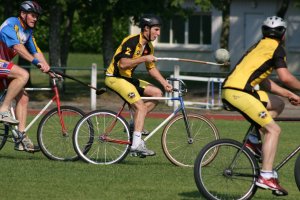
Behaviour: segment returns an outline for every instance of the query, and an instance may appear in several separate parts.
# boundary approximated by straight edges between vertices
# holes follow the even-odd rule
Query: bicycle
[[[44,155],[48,158],[52,160],[66,161],[69,160],[77,160],[78,157],[75,151],[74,152],[71,136],[73,129],[80,118],[84,116],[84,112],[78,108],[71,106],[61,106],[60,98],[57,83],[58,81],[62,81],[62,77],[56,74],[62,75],[61,73],[57,73],[51,70],[50,71],[53,75],[49,77],[51,77],[52,84],[52,88],[44,88],[41,90],[52,90],[54,94],[51,100],[47,103],[27,126],[22,134],[18,129],[18,126],[6,124],[7,123],[0,123],[0,150],[2,149],[6,142],[8,138],[12,138],[11,142],[16,143],[22,143],[22,141],[25,136],[25,134],[50,106],[54,102],[56,103],[56,107],[52,109],[45,113],[45,114],[39,123],[37,131],[37,140],[41,150]],[[6,89],[0,97],[0,101],[4,101],[3,100],[6,94]],[[11,106],[11,112],[13,117],[15,118],[15,114],[13,106]],[[37,90],[34,88],[28,88],[26,89],[32,91]],[[9,133],[11,129],[11,134]]]
[[[251,124],[244,138],[245,143],[242,143],[232,139],[219,139],[211,142],[201,149],[194,164],[194,178],[199,192],[208,199],[214,200],[221,199],[251,199],[255,194],[257,190],[255,183],[258,178],[260,171],[259,161],[245,145],[247,139],[252,129],[255,128],[253,124]],[[273,170],[277,171],[280,169],[293,157],[300,151],[300,145],[285,157]],[[300,191],[300,154],[299,154],[295,164],[294,173],[297,186]],[[205,162],[207,156],[209,156],[211,152],[217,152],[214,158],[211,162],[204,167],[201,162]],[[279,196],[286,195],[276,191],[272,191],[273,194]],[[228,193],[232,191],[235,191],[232,195]],[[237,186],[239,191],[236,190]]]
[[[77,154],[86,162],[94,164],[103,164],[107,165],[121,162],[129,153],[131,144],[133,128],[133,112],[129,105],[124,101],[122,106],[118,113],[108,110],[96,110],[89,113],[82,118],[77,124],[74,130],[73,139],[74,147]],[[175,82],[179,85],[178,89],[173,89],[173,92],[177,92],[179,96],[173,97],[142,97],[143,100],[169,100],[179,102],[179,107],[174,111],[143,139],[146,141],[152,137],[160,128],[164,126],[161,139],[162,148],[165,155],[174,165],[186,167],[192,167],[197,154],[196,153],[199,148],[208,142],[219,138],[218,130],[212,122],[204,116],[197,114],[187,114],[184,104],[183,97],[187,91],[185,83],[181,79],[168,78],[168,81]],[[122,117],[122,113],[127,104],[130,112],[130,123]],[[137,157],[142,155],[133,155]],[[210,159],[213,159],[213,154]],[[90,126],[92,130],[89,131]]]

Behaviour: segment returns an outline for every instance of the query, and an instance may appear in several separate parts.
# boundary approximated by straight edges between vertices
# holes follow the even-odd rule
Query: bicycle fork
[[[181,105],[181,109],[184,120],[185,125],[187,133],[188,139],[188,144],[192,144],[193,143],[193,139],[191,135],[190,128],[190,126],[187,115],[184,105],[184,103],[182,97],[180,97],[179,100]]]
[[[59,96],[59,94],[56,82],[53,78],[52,81],[53,85],[52,88],[55,94],[52,100],[56,102],[56,104],[58,112],[59,119],[61,126],[62,135],[67,137],[68,135],[68,134],[65,124],[63,117],[63,115],[61,109],[61,104]]]

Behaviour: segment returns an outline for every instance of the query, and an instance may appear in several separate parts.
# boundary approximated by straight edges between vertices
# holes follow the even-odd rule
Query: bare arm
[[[121,58],[119,62],[119,64],[120,68],[125,69],[130,69],[142,63],[147,62],[154,62],[158,59],[152,55],[148,55],[146,56],[142,56],[138,58]]]
[[[276,70],[276,71],[278,75],[279,79],[283,84],[291,89],[300,90],[300,82],[296,77],[291,74],[291,72],[289,72],[287,68],[280,68]]]
[[[300,97],[296,94],[280,86],[270,79],[266,79],[262,82],[261,82],[260,86],[265,89],[277,95],[288,98],[292,105],[298,105],[300,102]]]
[[[14,45],[13,48],[21,57],[30,62],[32,62],[32,61],[34,58],[34,56],[28,52],[28,50],[26,48],[23,44],[16,44],[18,45]]]
[[[13,49],[16,50],[19,55],[26,60],[32,63],[32,62],[35,58],[38,59],[39,63],[38,61],[39,68],[40,68],[42,72],[48,72],[50,68],[43,54],[41,53],[37,53],[34,55],[30,54],[29,52],[23,44],[18,44],[13,46]]]
[[[171,92],[173,88],[171,84],[169,84],[166,80],[161,74],[157,68],[153,68],[148,71],[151,76],[155,79],[164,87],[165,91],[170,92]]]

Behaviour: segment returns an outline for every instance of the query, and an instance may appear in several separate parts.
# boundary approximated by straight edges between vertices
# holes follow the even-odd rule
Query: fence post
[[[93,63],[91,69],[92,67],[91,72],[91,86],[92,86],[97,88],[97,64],[95,63]],[[96,110],[96,91],[93,89],[91,89],[91,110]]]

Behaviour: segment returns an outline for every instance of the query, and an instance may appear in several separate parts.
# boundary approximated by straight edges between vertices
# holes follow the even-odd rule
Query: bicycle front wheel
[[[219,139],[208,144],[201,150],[195,162],[194,169],[194,176],[196,184],[200,193],[208,199],[212,200],[227,199],[237,199],[241,200],[246,199],[250,199],[255,193],[257,189],[255,185],[259,172],[259,167],[255,158],[247,148],[242,149],[243,144],[231,139]],[[217,153],[215,157],[208,165],[204,166],[201,162],[205,162],[209,156],[217,150]]]
[[[77,123],[85,114],[82,110],[72,106],[61,106],[60,108],[61,114],[63,119],[64,127],[62,127],[62,123],[58,114],[58,110],[59,109],[55,108],[46,113],[39,124],[38,129],[37,137],[38,143],[44,155],[48,158],[52,160],[65,161],[71,161],[78,160],[78,156],[74,150],[73,145],[72,139],[73,131]]]
[[[7,140],[9,132],[9,128],[8,125],[3,124],[5,123],[0,123],[0,150],[3,148]]]
[[[164,128],[161,140],[162,144],[163,151],[167,158],[174,164],[178,166],[187,167],[193,167],[194,163],[199,151],[203,146],[212,141],[219,139],[219,133],[217,129],[213,123],[208,119],[202,115],[194,114],[187,114],[187,121],[189,125],[190,137],[188,137],[187,130],[185,122],[183,115],[179,115],[173,118]],[[202,164],[207,164],[211,160],[212,160],[216,152],[209,157],[211,158],[207,158],[207,162]]]
[[[88,114],[78,122],[75,129],[73,137],[73,141],[75,150],[80,157],[85,161],[89,163],[96,164],[101,164],[105,165],[117,163],[121,161],[126,157],[129,152],[131,143],[128,123],[126,121],[123,117],[119,116],[114,112],[107,110],[97,110]],[[92,128],[91,132],[88,130],[90,126]]]
[[[295,163],[294,174],[295,175],[295,179],[297,186],[300,192],[300,154],[299,154],[297,159]]]

